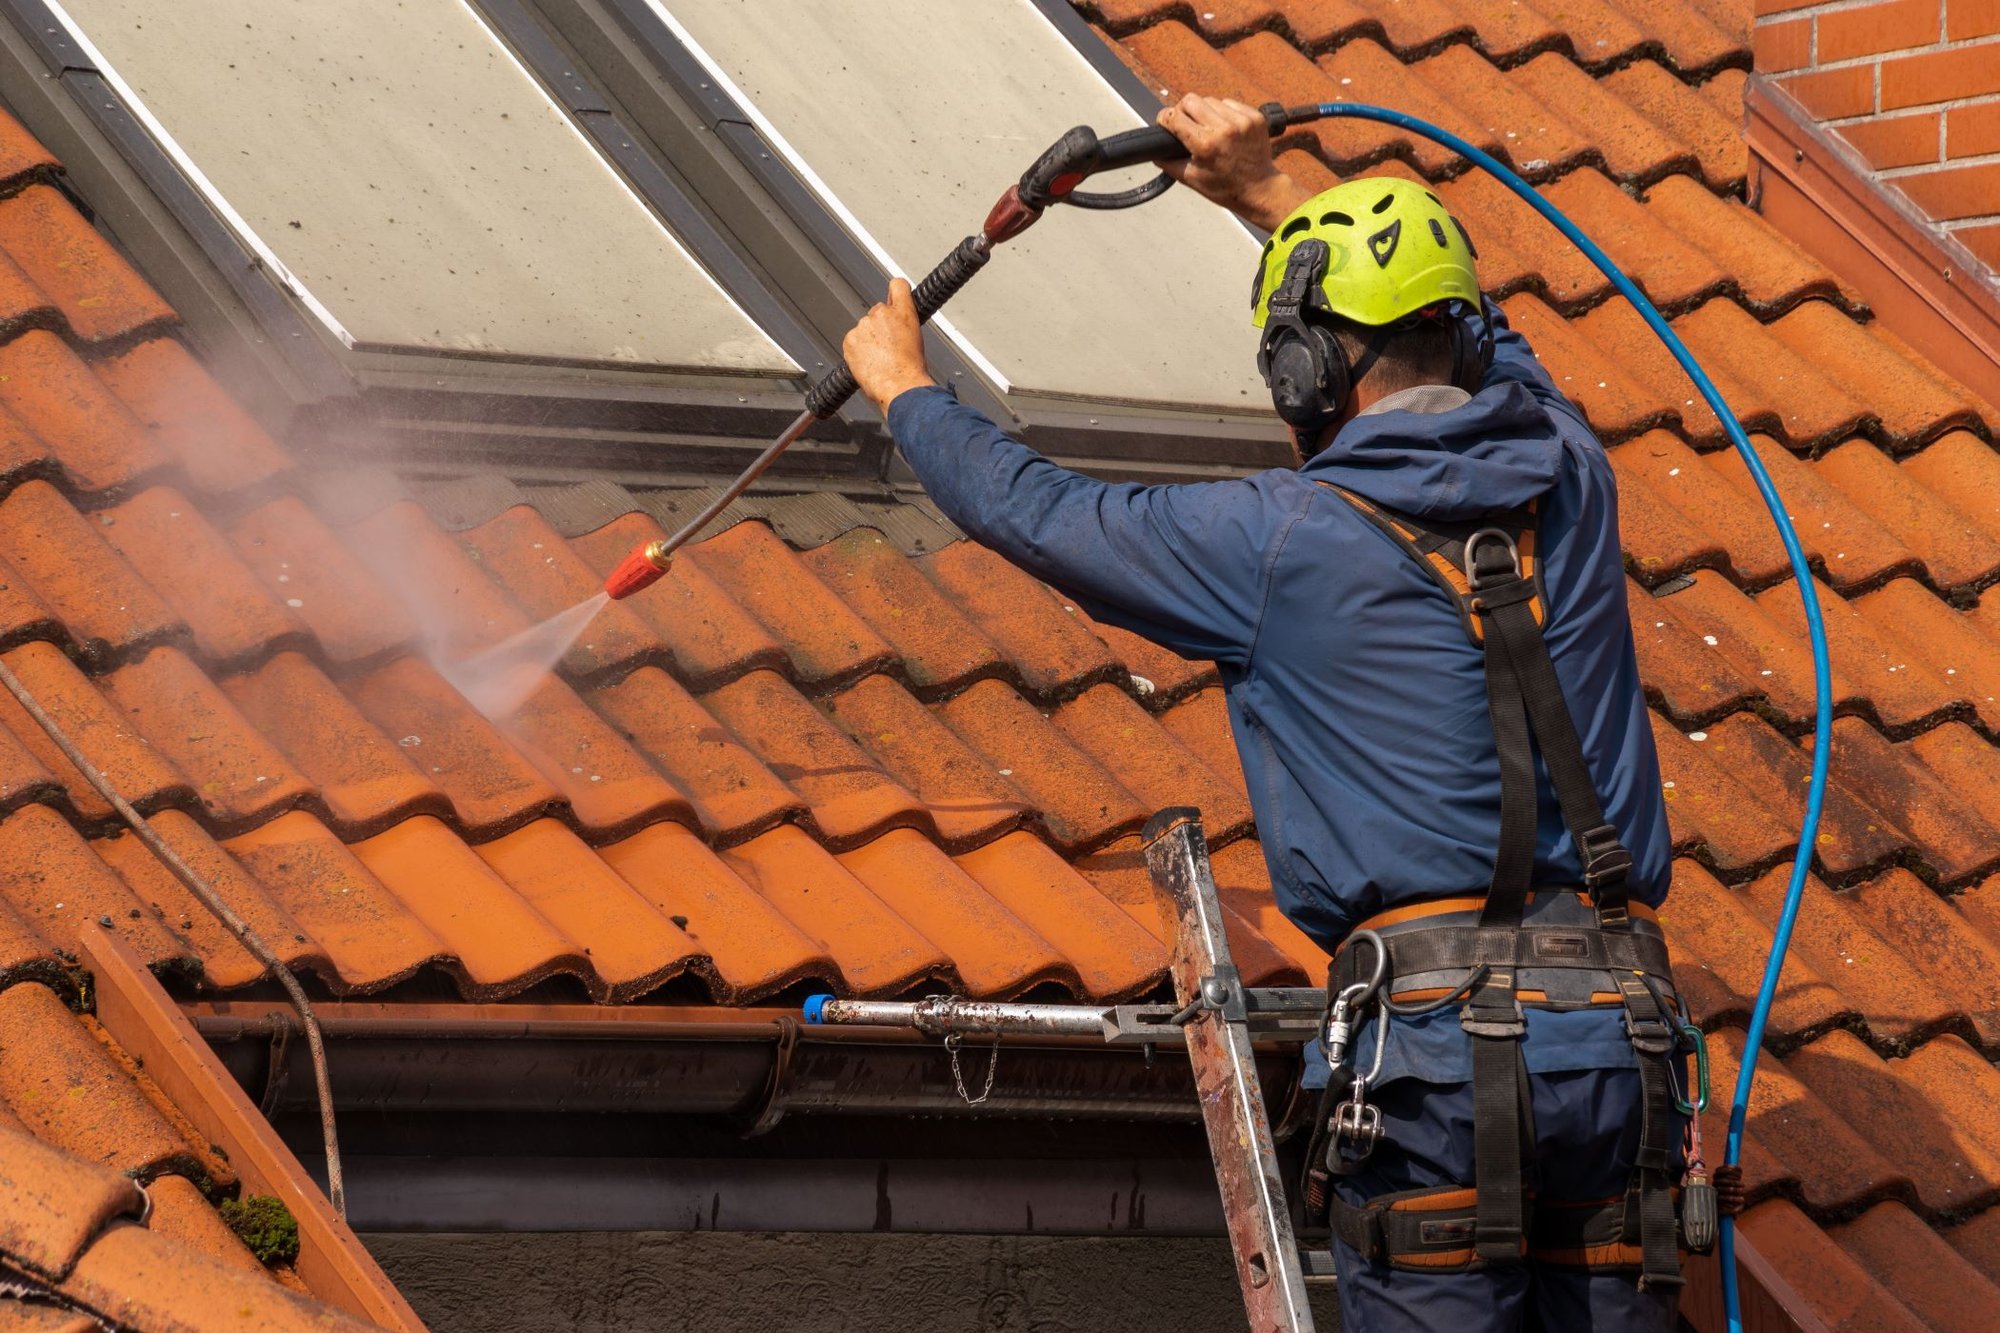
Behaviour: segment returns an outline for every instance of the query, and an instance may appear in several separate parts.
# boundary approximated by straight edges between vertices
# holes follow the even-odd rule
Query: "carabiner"
[[[1691,1023],[1685,1022],[1678,1025],[1680,1037],[1688,1042],[1691,1052],[1695,1056],[1697,1097],[1691,1102],[1684,1097],[1673,1079],[1671,1065],[1669,1069],[1669,1083],[1673,1090],[1675,1108],[1683,1114],[1693,1117],[1706,1110],[1710,1100],[1710,1069],[1705,1035],[1699,1027]]]

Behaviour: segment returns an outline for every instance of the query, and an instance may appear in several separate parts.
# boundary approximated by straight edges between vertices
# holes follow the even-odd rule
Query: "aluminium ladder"
[[[1147,864],[1156,889],[1173,901],[1177,924],[1170,971],[1178,1005],[1110,1006],[993,1003],[941,996],[913,1002],[854,1001],[816,995],[806,1003],[806,1022],[908,1027],[945,1038],[961,1094],[973,1106],[985,1098],[966,1094],[957,1064],[957,1044],[967,1037],[1017,1035],[1087,1035],[1118,1045],[1157,1045],[1178,1027],[1188,1052],[1251,1333],[1314,1333],[1305,1292],[1308,1262],[1297,1246],[1284,1193],[1275,1144],[1252,1051],[1253,1038],[1303,1043],[1316,1035],[1325,1008],[1326,992],[1313,988],[1246,989],[1232,961],[1198,810],[1174,807],[1152,817],[1143,834]],[[1325,1256],[1315,1256],[1313,1277],[1330,1275]]]

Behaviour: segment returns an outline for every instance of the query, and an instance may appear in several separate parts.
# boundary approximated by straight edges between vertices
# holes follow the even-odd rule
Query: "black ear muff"
[[[1452,383],[1470,394],[1478,393],[1491,366],[1494,354],[1494,342],[1492,329],[1481,308],[1467,302],[1458,302],[1447,320],[1452,331],[1453,357]]]
[[[1326,243],[1314,237],[1300,242],[1289,255],[1285,272],[1268,303],[1265,329],[1258,356],[1259,370],[1271,391],[1275,411],[1300,438],[1302,454],[1311,452],[1321,432],[1339,417],[1349,395],[1351,371],[1331,329],[1308,321],[1304,314],[1326,271],[1330,253]]]
[[[1278,416],[1302,435],[1315,435],[1339,416],[1349,394],[1348,367],[1334,335],[1324,328],[1306,324],[1300,329],[1284,328],[1275,335],[1267,334],[1260,362]]]

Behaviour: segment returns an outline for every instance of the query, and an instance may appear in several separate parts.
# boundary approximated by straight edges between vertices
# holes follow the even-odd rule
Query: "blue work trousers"
[[[1618,1330],[1622,1333],[1672,1333],[1677,1299],[1673,1293],[1640,1293],[1634,1272],[1597,1274],[1530,1263],[1471,1272],[1430,1274],[1391,1270],[1387,1262],[1365,1263],[1357,1251],[1336,1242],[1334,1249],[1344,1333],[1520,1333],[1524,1330]],[[1530,1187],[1542,1201],[1603,1200],[1621,1194],[1628,1186],[1640,1136],[1640,1078],[1636,1068],[1529,1074],[1536,1140]],[[1386,1139],[1359,1173],[1336,1181],[1338,1195],[1355,1205],[1394,1191],[1473,1184],[1473,1086],[1400,1078],[1369,1094],[1382,1110]],[[1676,1146],[1684,1120],[1674,1116]]]

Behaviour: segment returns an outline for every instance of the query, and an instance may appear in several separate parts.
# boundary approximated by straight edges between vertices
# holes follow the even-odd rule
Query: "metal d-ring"
[[[1504,545],[1507,551],[1511,568],[1517,578],[1520,573],[1520,561],[1518,549],[1512,536],[1500,529],[1488,527],[1477,530],[1465,539],[1462,561],[1469,587],[1476,590],[1485,585],[1477,570],[1475,554],[1482,539],[1496,539]]]

